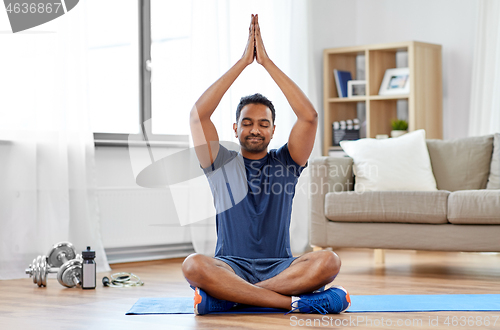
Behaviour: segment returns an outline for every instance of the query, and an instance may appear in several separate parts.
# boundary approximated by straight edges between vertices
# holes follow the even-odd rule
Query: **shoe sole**
[[[202,301],[203,299],[199,291],[199,288],[196,287],[195,289],[194,306],[194,311],[195,315],[201,315],[198,310],[198,306]]]
[[[344,287],[340,286],[332,286],[329,288],[336,288],[345,292],[346,296],[346,301],[348,302],[348,306],[343,310],[339,312],[341,313],[347,310],[351,305],[351,301],[350,296],[348,292]]]

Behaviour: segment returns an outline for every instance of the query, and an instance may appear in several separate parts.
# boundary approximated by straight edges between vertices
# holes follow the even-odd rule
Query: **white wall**
[[[470,102],[471,78],[473,55],[477,17],[477,1],[471,0],[345,0],[315,0],[310,2],[312,51],[314,58],[314,78],[316,85],[322,87],[322,49],[328,48],[413,40],[441,44],[443,48],[443,105],[444,139],[466,137],[468,132],[468,121]],[[322,109],[322,100],[317,100],[318,109]]]

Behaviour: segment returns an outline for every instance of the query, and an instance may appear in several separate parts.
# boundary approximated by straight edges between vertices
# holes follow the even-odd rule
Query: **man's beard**
[[[251,153],[259,153],[265,150],[267,150],[268,145],[270,141],[266,142],[264,138],[259,136],[255,136],[249,135],[244,140],[240,139],[240,144],[242,148],[243,149]],[[253,143],[247,140],[250,138],[260,138],[262,142],[258,143]]]

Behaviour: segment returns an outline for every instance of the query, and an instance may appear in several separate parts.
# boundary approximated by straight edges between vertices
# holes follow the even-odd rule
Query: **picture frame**
[[[409,68],[394,68],[392,69],[387,69],[384,75],[379,91],[379,95],[391,95],[410,94],[410,75]]]
[[[366,96],[366,81],[364,80],[351,80],[347,82],[347,90],[348,94],[347,97],[350,98],[355,97]]]

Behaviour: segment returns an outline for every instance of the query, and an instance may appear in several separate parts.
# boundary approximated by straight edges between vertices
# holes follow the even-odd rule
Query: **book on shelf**
[[[338,97],[341,98],[346,98],[348,95],[347,82],[352,79],[351,72],[334,69],[334,76],[337,89]]]

